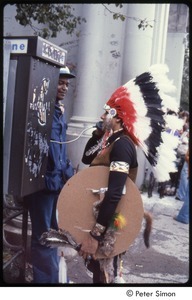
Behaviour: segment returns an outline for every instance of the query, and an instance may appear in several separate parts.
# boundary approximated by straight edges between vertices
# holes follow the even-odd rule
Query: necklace
[[[113,134],[123,130],[123,128],[121,128],[119,129],[114,131]]]
[[[104,151],[107,147],[109,147],[112,142],[113,141],[109,141],[110,137],[114,135],[114,134],[123,130],[123,128],[120,128],[120,129],[113,131],[113,133],[111,134],[107,134],[109,135],[104,136],[101,144],[101,148],[100,152]]]

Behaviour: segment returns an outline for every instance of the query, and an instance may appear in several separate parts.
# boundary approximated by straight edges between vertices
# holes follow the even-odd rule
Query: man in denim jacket
[[[67,128],[64,105],[61,102],[64,98],[68,90],[69,83],[69,79],[76,77],[69,71],[68,67],[60,68],[60,73],[57,92],[57,96],[55,104],[55,109],[53,119],[51,137],[47,167],[47,170],[45,176],[45,190],[27,196],[27,203],[30,215],[32,227],[31,252],[31,257],[33,268],[33,283],[58,283],[58,274],[59,270],[58,265],[58,260],[57,249],[52,249],[42,245],[39,242],[42,233],[47,231],[51,228],[58,229],[56,214],[56,209],[59,193],[66,182],[74,173],[74,171],[70,161],[67,157],[66,152],[66,143],[62,143],[66,141],[66,132]]]

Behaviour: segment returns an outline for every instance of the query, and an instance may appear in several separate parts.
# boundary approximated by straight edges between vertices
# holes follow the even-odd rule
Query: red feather
[[[131,99],[130,94],[125,86],[121,86],[112,94],[111,98],[107,101],[107,105],[116,109],[117,111],[118,116],[123,122],[125,130],[126,130],[136,145],[139,145],[139,141],[135,134],[134,125],[137,119],[137,113],[132,100]]]

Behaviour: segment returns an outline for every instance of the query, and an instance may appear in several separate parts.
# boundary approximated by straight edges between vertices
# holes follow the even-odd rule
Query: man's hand
[[[81,257],[82,255],[84,259],[89,258],[87,257],[91,255],[95,260],[95,254],[97,250],[98,246],[98,241],[92,237],[91,236],[89,233],[82,243],[81,248],[80,252],[79,250],[79,254]]]

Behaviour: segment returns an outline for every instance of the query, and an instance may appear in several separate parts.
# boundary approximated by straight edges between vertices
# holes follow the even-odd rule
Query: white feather
[[[165,75],[160,74],[158,75],[153,75],[152,73],[153,77],[153,81],[157,83],[156,85],[162,92],[167,93],[175,93],[177,89],[176,90],[176,86],[173,83],[173,81],[169,80],[167,76]]]
[[[161,135],[163,143],[161,145],[170,149],[176,149],[178,147],[179,141],[179,137],[177,136],[175,136],[165,131],[164,130]]]
[[[135,85],[135,83],[133,80],[129,80],[124,86],[129,90],[127,91],[131,91],[130,98],[137,113],[136,117],[136,121],[134,124],[134,135],[141,141],[143,141],[147,139],[147,138],[150,134],[152,129],[151,128],[150,124],[151,120],[146,116],[147,112],[147,108],[146,106],[141,92],[139,86]],[[148,152],[147,151],[147,147],[143,145],[145,149],[144,151]]]
[[[170,180],[170,176],[168,171],[165,170],[163,166],[162,167],[161,169],[160,166],[157,166],[153,168],[154,177],[155,177],[158,182],[163,182],[168,181]]]
[[[169,128],[174,131],[177,130],[182,130],[184,124],[184,120],[183,119],[179,119],[177,116],[173,115],[166,114],[164,118],[166,122],[166,127]]]
[[[139,86],[135,85],[134,81],[133,80],[129,80],[124,86],[129,90],[127,91],[131,91],[130,98],[133,104],[136,109],[138,115],[141,116],[146,116],[147,112],[147,108],[144,101],[142,94],[140,91],[140,90]]]
[[[173,85],[173,80],[168,79],[167,75],[166,75],[169,71],[168,66],[165,64],[154,64],[156,65],[152,65],[149,69],[150,72],[153,77],[153,81],[157,83],[157,87],[159,88],[161,92],[170,93],[174,93],[176,92],[176,88],[174,84]]]
[[[143,141],[147,139],[150,134],[152,130],[151,126],[150,125],[150,119],[146,117],[140,117],[138,116],[135,123],[134,124],[134,135],[141,141]]]
[[[165,64],[154,64],[149,67],[149,72],[153,73],[154,74],[158,74],[160,73],[165,74],[169,72],[169,69],[167,65]]]
[[[162,92],[159,92],[159,94],[162,100],[162,105],[165,112],[168,112],[166,111],[171,110],[175,112],[176,113],[178,113],[179,109],[178,103],[177,103],[175,98],[168,95]]]
[[[170,176],[169,173],[171,172],[175,172],[177,171],[176,162],[177,157],[176,156],[176,150],[178,146],[179,142],[179,138],[178,137],[173,135],[166,132],[162,132],[162,141],[163,141],[157,150],[158,150],[158,154],[157,163],[155,167],[154,168],[154,176],[156,177],[157,181],[162,182],[170,180]]]

